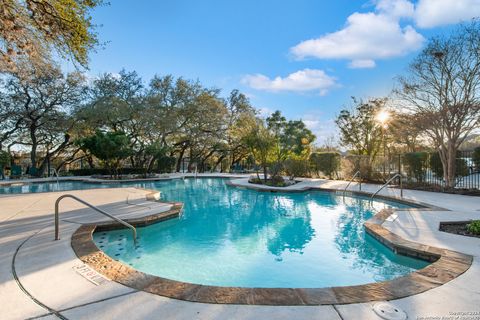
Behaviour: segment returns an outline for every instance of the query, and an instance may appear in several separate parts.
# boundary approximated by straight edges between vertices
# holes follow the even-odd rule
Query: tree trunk
[[[215,169],[217,168],[220,163],[221,165],[221,163],[225,157],[225,155],[221,155],[217,160],[213,168],[213,170],[217,170]],[[222,173],[222,169],[221,167],[221,171]]]
[[[456,183],[456,155],[457,151],[454,147],[452,143],[449,143],[448,147],[447,172],[446,182],[448,188],[454,188]]]
[[[176,172],[180,172],[181,165],[182,163],[183,157],[185,150],[185,148],[182,148],[180,152],[179,156],[177,160],[176,168]]]
[[[50,161],[49,157],[50,157],[47,150],[47,154],[43,161],[41,163],[37,170],[36,175],[36,176],[41,177],[44,175],[45,171],[48,166],[48,161]]]
[[[187,172],[192,172],[193,165],[193,161],[194,157],[193,156],[192,150],[190,147],[189,160],[188,166],[187,168]]]
[[[446,188],[454,188],[456,183],[456,157],[457,151],[455,147],[455,144],[449,141],[446,146],[442,145],[439,149],[439,153],[442,164],[444,182]]]
[[[267,182],[267,167],[266,163],[263,163],[263,167],[264,181],[265,185]]]
[[[154,157],[152,157],[148,160],[147,164],[148,163],[146,167],[147,167],[147,173],[151,173],[156,160],[158,160]]]
[[[36,158],[37,152],[37,148],[38,146],[36,137],[34,131],[35,133],[35,127],[31,127],[30,130],[30,135],[32,144],[30,153],[31,167],[36,174],[36,168],[37,156]]]
[[[90,169],[94,169],[93,157],[91,155],[87,155],[89,156],[86,156],[86,159],[88,164],[90,168]]]

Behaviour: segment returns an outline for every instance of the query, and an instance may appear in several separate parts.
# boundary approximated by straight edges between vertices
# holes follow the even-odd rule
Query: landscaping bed
[[[457,221],[455,222],[441,222],[440,225],[439,230],[445,232],[460,235],[480,238],[480,234],[472,232],[471,232],[467,226],[473,222],[471,221]]]
[[[454,194],[473,196],[480,196],[480,189],[470,188],[472,189],[462,188],[446,188],[438,185],[424,184],[404,183],[403,186],[404,189],[409,189],[414,190],[434,192]]]
[[[263,185],[269,186],[272,187],[288,187],[288,186],[296,184],[298,181],[295,180],[285,179],[282,177],[278,177],[270,178],[265,181],[266,180],[256,177],[251,177],[248,182],[252,184]]]
[[[127,175],[121,175],[117,176],[105,175],[92,175],[91,178],[105,180],[110,180],[114,181],[123,180],[131,180],[140,179],[138,180],[155,178],[159,177],[155,174],[139,174],[137,175],[131,174]]]

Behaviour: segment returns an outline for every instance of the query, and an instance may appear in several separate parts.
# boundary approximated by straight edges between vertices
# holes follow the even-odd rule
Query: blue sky
[[[253,105],[265,112],[280,110],[290,119],[303,119],[317,135],[320,143],[329,135],[335,134],[333,120],[342,108],[349,105],[351,96],[366,98],[388,94],[393,87],[395,77],[405,72],[408,64],[431,36],[447,32],[458,22],[480,15],[480,0],[395,0],[359,1],[345,0],[329,1],[307,0],[248,0],[236,1],[206,0],[202,1],[186,0],[138,1],[116,0],[109,5],[98,8],[93,12],[93,22],[99,25],[97,29],[100,40],[108,43],[91,56],[89,75],[96,75],[106,72],[117,72],[124,68],[129,71],[136,70],[147,82],[154,74],[181,76],[190,79],[199,79],[205,86],[221,88],[224,95],[236,87],[249,96]]]

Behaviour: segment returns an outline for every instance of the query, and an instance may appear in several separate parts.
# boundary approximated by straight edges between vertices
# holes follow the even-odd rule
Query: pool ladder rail
[[[343,192],[343,196],[345,196],[347,190],[350,185],[357,176],[359,177],[359,188],[360,192],[362,190],[361,187],[361,175],[360,171],[357,171],[350,180],[347,185],[344,189]]]
[[[62,199],[66,198],[70,198],[75,200],[108,217],[119,223],[132,230],[133,234],[134,245],[136,246],[137,242],[137,232],[135,227],[121,219],[116,217],[97,207],[73,195],[69,194],[64,194],[57,199],[55,203],[55,240],[60,240],[59,233],[59,204]]]
[[[371,196],[371,200],[373,201],[374,197],[383,189],[391,183],[389,182],[391,182],[397,178],[399,178],[400,188],[400,197],[403,198],[403,177],[399,172],[392,177],[384,184]]]

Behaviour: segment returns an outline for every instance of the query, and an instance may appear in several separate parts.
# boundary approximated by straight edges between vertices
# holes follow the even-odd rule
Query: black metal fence
[[[339,178],[350,179],[359,170],[363,180],[374,182],[383,182],[387,180],[395,174],[400,173],[404,178],[405,183],[412,187],[423,187],[427,189],[431,188],[440,190],[446,188],[446,185],[443,174],[443,167],[438,153],[434,152],[414,152],[416,153],[397,154],[384,157],[379,155],[373,159],[367,156],[343,156],[339,172]],[[456,158],[455,189],[480,189],[480,158],[472,151],[459,151]]]
[[[417,152],[413,153],[395,154],[384,156],[377,156],[373,159],[368,156],[347,155],[341,157],[340,166],[335,176],[340,179],[350,180],[358,170],[362,180],[369,182],[383,183],[395,174],[400,173],[404,178],[403,182],[407,187],[430,190],[441,191],[448,189],[444,180],[442,163],[439,154],[435,152]],[[472,151],[461,151],[457,152],[456,165],[455,189],[480,190],[480,155]],[[190,162],[187,157],[181,160],[179,172],[209,172],[214,171],[240,173],[251,173],[262,170],[257,165],[253,165],[247,161],[242,161],[231,166],[227,163],[220,163],[216,166],[211,165],[194,161]],[[314,172],[306,173],[307,176]]]

